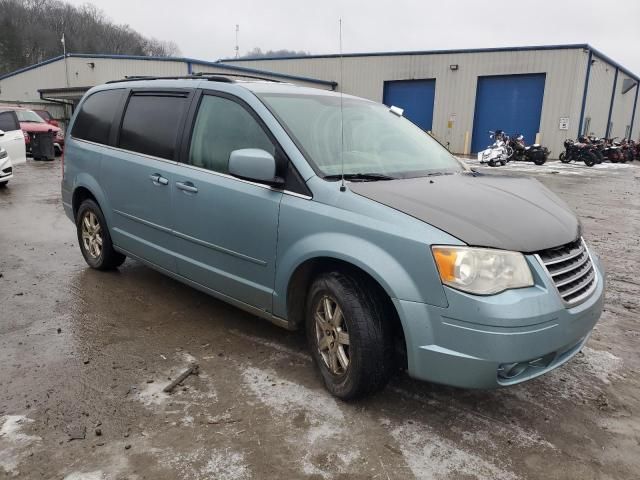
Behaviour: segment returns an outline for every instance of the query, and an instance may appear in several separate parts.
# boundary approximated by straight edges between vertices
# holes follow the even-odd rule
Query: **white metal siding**
[[[108,81],[135,75],[155,75],[166,76],[187,74],[187,63],[178,61],[90,58],[67,57],[69,81],[67,85],[64,60],[60,60],[35,68],[13,76],[0,80],[0,101],[19,101],[26,102],[41,101],[37,89],[94,86]],[[95,64],[92,69],[91,63]]]
[[[195,73],[218,73],[222,75],[226,74],[239,75],[246,73],[249,75],[256,75],[262,77],[271,79],[282,82],[294,83],[303,86],[331,90],[331,86],[319,84],[316,82],[309,82],[301,80],[292,80],[284,79],[279,77],[261,73],[252,74],[251,72],[247,72],[235,71],[228,69],[205,64],[194,63],[192,65],[192,71]],[[242,77],[238,77],[239,80],[242,80]]]
[[[622,138],[626,136],[627,126],[630,126],[636,90],[635,87],[623,94],[622,89],[624,82],[630,77],[619,71],[611,120],[613,127],[610,136]]]
[[[593,134],[599,137],[604,137],[606,133],[608,116],[615,73],[615,68],[598,58],[594,56],[590,72],[588,91],[584,117],[590,119],[589,130],[586,134]]]
[[[451,149],[456,152],[463,152],[465,132],[472,132],[477,80],[479,76],[530,73],[546,73],[545,93],[541,118],[542,141],[551,148],[556,156],[561,150],[564,138],[577,136],[578,120],[582,99],[587,54],[580,49],[568,50],[526,51],[378,56],[344,57],[344,92],[382,102],[384,80],[436,79],[436,87],[433,126],[433,134],[445,143],[450,141]],[[340,82],[340,58],[332,57],[279,60],[250,60],[234,62],[234,64],[295,75],[306,76]],[[570,117],[570,131],[559,131],[560,117]],[[453,114],[455,119],[452,129],[448,129],[448,122]],[[450,65],[458,65],[458,70],[450,71]]]

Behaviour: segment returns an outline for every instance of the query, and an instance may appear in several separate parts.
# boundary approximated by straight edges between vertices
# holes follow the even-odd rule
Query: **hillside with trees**
[[[90,4],[76,7],[58,0],[0,0],[0,75],[63,54],[61,39],[64,33],[67,52],[76,53],[123,54],[151,56],[169,56],[180,54],[176,43],[145,37],[127,25],[113,23],[101,10]]]

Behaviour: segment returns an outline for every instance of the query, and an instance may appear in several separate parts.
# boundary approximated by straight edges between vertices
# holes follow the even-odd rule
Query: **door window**
[[[170,160],[174,159],[179,128],[182,123],[187,106],[187,95],[153,94],[144,93],[132,95],[128,102],[122,123],[118,146],[124,149]]]
[[[108,144],[112,124],[121,99],[124,91],[123,89],[115,89],[113,90],[105,90],[97,92],[88,97],[83,103],[78,113],[72,130],[71,135],[76,138],[103,144]]]
[[[275,147],[273,143],[256,120],[243,106],[227,98],[205,95],[202,99],[196,119],[193,131],[188,162],[192,165],[222,173],[227,173],[230,153],[238,149],[251,148],[262,149],[275,156]]]
[[[5,112],[0,112],[0,130],[7,132],[11,131],[20,130],[20,126],[15,112],[11,111],[7,111]]]

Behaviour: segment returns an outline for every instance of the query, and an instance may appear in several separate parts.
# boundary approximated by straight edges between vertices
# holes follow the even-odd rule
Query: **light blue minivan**
[[[183,78],[136,78],[95,87],[84,96],[71,122],[65,151],[62,195],[65,211],[75,224],[82,253],[90,267],[102,270],[116,268],[129,257],[218,298],[289,329],[305,328],[314,360],[329,392],[345,400],[381,390],[395,370],[406,369],[414,378],[466,388],[490,388],[516,384],[538,376],[566,362],[582,348],[601,314],[605,284],[602,266],[582,238],[579,220],[562,201],[535,180],[477,173],[402,116],[402,110],[352,96],[286,84],[212,75]]]

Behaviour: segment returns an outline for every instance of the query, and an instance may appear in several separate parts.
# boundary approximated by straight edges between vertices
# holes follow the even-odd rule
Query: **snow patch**
[[[417,478],[440,479],[458,478],[467,476],[476,478],[480,480],[514,480],[518,478],[515,474],[483,459],[476,455],[461,449],[450,441],[438,435],[428,426],[415,423],[406,423],[391,430],[391,434],[396,441],[411,471]]]
[[[607,351],[596,350],[589,347],[585,347],[581,350],[584,355],[583,361],[585,361],[588,369],[590,370],[592,374],[605,384],[609,384],[612,376],[614,376],[615,372],[621,369],[624,361],[620,358]]]
[[[2,426],[0,429],[0,468],[6,472],[14,474],[17,473],[17,468],[21,460],[25,453],[24,450],[32,444],[41,441],[40,437],[29,435],[21,432],[22,428],[34,421],[25,416],[17,415],[7,415],[2,417]]]
[[[218,449],[201,448],[185,453],[177,453],[173,451],[154,452],[159,456],[160,463],[174,470],[179,478],[183,480],[205,480],[216,479],[243,480],[252,478],[252,473],[245,459],[245,453],[238,451],[232,451],[228,449]]]
[[[248,366],[243,373],[244,379],[255,396],[272,410],[282,415],[290,414],[291,409],[303,409],[319,420],[327,420],[332,419],[334,424],[343,419],[343,414],[336,402],[328,393],[312,390],[300,385],[280,378],[275,373]]]
[[[94,472],[79,473],[75,472],[68,475],[64,477],[64,480],[104,480],[105,477],[102,471],[92,471]]]

